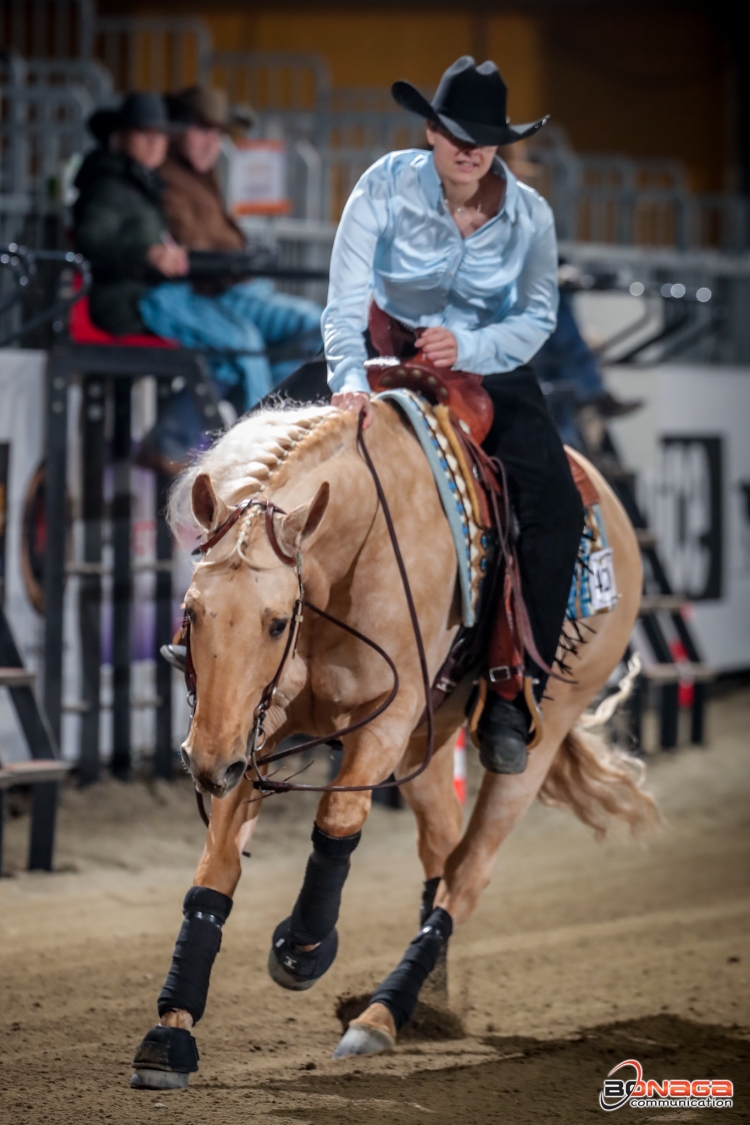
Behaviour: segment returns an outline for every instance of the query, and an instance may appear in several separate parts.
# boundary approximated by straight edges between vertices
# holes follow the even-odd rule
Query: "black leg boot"
[[[527,746],[530,724],[528,712],[522,696],[512,703],[494,692],[490,691],[477,728],[480,760],[485,769],[495,774],[519,774],[525,771],[528,758]]]

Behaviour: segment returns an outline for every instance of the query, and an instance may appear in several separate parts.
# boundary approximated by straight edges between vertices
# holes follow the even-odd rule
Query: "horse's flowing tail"
[[[540,801],[546,805],[568,808],[584,823],[593,829],[597,839],[604,839],[611,817],[625,819],[634,835],[639,836],[658,826],[661,819],[656,802],[642,787],[645,769],[640,759],[610,747],[602,737],[576,724],[565,738],[556,754],[539,795]]]

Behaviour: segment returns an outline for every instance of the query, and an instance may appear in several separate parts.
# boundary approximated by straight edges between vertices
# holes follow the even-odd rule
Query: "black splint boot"
[[[525,771],[528,759],[527,744],[530,722],[525,707],[506,700],[494,692],[490,691],[477,728],[480,761],[486,770],[498,774],[519,774]]]
[[[137,1089],[179,1089],[188,1087],[189,1075],[199,1069],[199,1056],[196,1042],[190,1032],[184,1029],[157,1025],[148,1032],[137,1049],[133,1062],[134,1072],[130,1079],[130,1087]]]
[[[335,928],[313,950],[300,950],[290,936],[290,928],[291,918],[287,918],[275,928],[268,960],[268,971],[272,979],[283,988],[293,991],[300,991],[309,989],[328,971],[336,957],[338,946],[338,935]]]

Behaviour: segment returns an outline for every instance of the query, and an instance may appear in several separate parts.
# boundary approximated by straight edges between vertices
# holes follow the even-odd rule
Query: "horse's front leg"
[[[372,803],[371,790],[355,792],[325,792],[321,798],[312,831],[313,849],[308,860],[303,884],[290,916],[283,920],[274,930],[268,963],[269,973],[274,981],[286,989],[298,991],[310,988],[332,965],[337,953],[338,939],[336,928],[343,889],[350,870],[351,856],[357,846]],[[386,724],[374,724],[345,739],[344,761],[334,783],[341,786],[373,785],[387,777],[393,771],[402,751],[409,727],[391,720]]]
[[[246,850],[257,820],[261,802],[251,800],[255,794],[251,782],[243,779],[227,797],[212,801],[211,818],[203,853],[196,872],[193,885],[187,893],[183,905],[184,919],[177,940],[170,970],[157,1002],[159,1023],[148,1032],[136,1051],[131,1086],[138,1088],[166,1089],[187,1087],[190,1073],[198,1069],[197,1047],[190,1030],[204,1013],[212,965],[220,949],[222,928],[232,908],[232,899],[241,875],[241,853]]]
[[[335,1052],[335,1058],[356,1054],[376,1053],[393,1046],[398,1032],[412,1015],[420,993],[426,982],[433,982],[432,995],[439,1003],[447,1004],[447,945],[450,934],[449,919],[435,909],[434,901],[448,858],[460,840],[463,814],[453,787],[453,758],[454,734],[438,750],[428,768],[414,780],[402,786],[402,791],[416,817],[418,851],[425,875],[420,915],[420,930],[398,967],[376,990],[368,1007],[357,1019],[352,1021]],[[426,737],[418,735],[413,737],[396,773],[396,777],[404,777],[413,772],[423,760],[426,748]]]

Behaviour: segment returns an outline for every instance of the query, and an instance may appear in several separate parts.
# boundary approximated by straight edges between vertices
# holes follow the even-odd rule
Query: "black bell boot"
[[[498,774],[519,774],[525,771],[528,759],[527,744],[530,722],[525,707],[506,700],[494,692],[490,691],[477,728],[480,761],[487,771]]]

